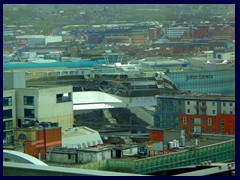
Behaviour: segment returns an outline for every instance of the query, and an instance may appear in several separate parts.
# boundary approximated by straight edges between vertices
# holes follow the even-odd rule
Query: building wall
[[[217,122],[217,129],[218,133],[225,134],[235,135],[235,115],[233,114],[218,114],[216,118]]]
[[[54,147],[58,147],[61,146],[61,129],[60,127],[48,128],[40,128],[40,129],[36,127],[31,127],[27,128],[21,128],[15,129],[15,133],[14,136],[15,140],[15,144],[19,145],[23,145],[24,149],[24,152],[28,154],[37,158],[38,158],[40,153],[42,158],[45,158],[45,152],[49,150]]]
[[[199,127],[200,132],[197,133],[216,134],[224,134],[235,135],[235,115],[225,114],[219,114],[216,116],[212,116],[190,115],[184,114],[180,116],[180,128],[186,130],[186,135],[189,139],[191,133],[194,133],[195,127]],[[198,119],[200,119],[200,123],[196,123]]]
[[[13,139],[9,138],[13,136],[13,129],[17,126],[16,117],[16,103],[15,94],[15,90],[3,90],[3,141],[4,139],[3,143],[11,143],[11,140]],[[5,114],[6,111],[11,112],[8,116],[8,113]]]
[[[110,150],[98,151],[95,152],[91,151],[79,151],[78,154],[78,162],[82,163],[95,162],[102,160],[109,159],[111,159],[111,150],[109,149]]]
[[[44,121],[59,122],[60,126],[61,126],[63,131],[69,128],[73,128],[73,117],[74,119],[73,113],[72,92],[72,88],[71,86],[67,86],[65,87],[61,87],[45,89],[41,89],[39,92],[39,97],[38,102],[39,100],[38,109],[38,113],[37,115],[40,122]],[[60,94],[64,93],[70,93],[70,99],[69,101],[61,102],[57,102],[56,94]]]
[[[163,131],[161,130],[150,130],[149,137],[151,141],[153,141],[162,142],[163,140]]]
[[[51,152],[47,152],[46,155],[46,160],[49,161],[63,163],[76,163],[77,161],[77,154],[67,153],[61,153]]]
[[[26,77],[25,72],[10,72],[7,71],[3,72],[3,88],[6,89],[21,88],[25,88],[26,86]]]
[[[72,86],[66,86],[62,87],[53,88],[39,89],[33,89],[29,88],[25,89],[19,89],[15,92],[17,92],[17,118],[22,120],[27,119],[35,119],[39,121],[40,122],[58,122],[62,129],[63,130],[73,127],[73,114],[72,93]],[[69,98],[71,99],[61,102],[57,102],[57,94],[62,94],[64,93],[69,93]],[[34,97],[34,104],[30,105],[24,105],[24,96],[30,96]],[[24,116],[24,109],[29,109],[34,110],[34,116],[30,118]]]

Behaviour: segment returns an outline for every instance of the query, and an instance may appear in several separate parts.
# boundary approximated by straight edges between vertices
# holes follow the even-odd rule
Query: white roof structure
[[[80,149],[98,145],[103,144],[103,142],[98,132],[85,126],[81,126],[83,127],[78,127],[69,129],[63,132],[62,137],[62,145],[63,147]]]
[[[122,100],[121,100],[110,94],[104,93],[105,92],[93,91],[88,91],[86,92],[73,92],[73,109],[76,110],[82,110],[93,109],[97,109],[114,108],[116,104],[118,106],[122,104]]]

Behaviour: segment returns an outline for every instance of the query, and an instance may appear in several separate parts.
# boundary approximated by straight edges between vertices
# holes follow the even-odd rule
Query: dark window
[[[27,140],[27,138],[25,134],[20,134],[18,138],[18,140]]]
[[[56,97],[56,102],[58,103],[67,102],[71,101],[71,93],[66,93],[62,94],[57,94]]]
[[[224,125],[224,119],[220,119],[220,125]]]
[[[187,112],[190,113],[190,109],[188,109]]]
[[[3,106],[12,106],[12,97],[4,97],[3,100]]]
[[[34,109],[24,109],[24,117],[27,118],[35,118],[35,113]]]
[[[8,109],[10,110],[3,110],[3,119],[8,119],[12,118],[12,109]]]
[[[226,106],[226,103],[224,101],[223,106]]]
[[[187,122],[186,117],[183,117],[183,124],[187,124]]]
[[[190,121],[191,124],[194,124],[194,118],[191,118]]]
[[[190,105],[190,103],[191,102],[187,101],[187,105]]]
[[[234,104],[230,103],[229,105],[232,106]]]
[[[34,97],[32,96],[24,96],[24,105],[34,105]]]

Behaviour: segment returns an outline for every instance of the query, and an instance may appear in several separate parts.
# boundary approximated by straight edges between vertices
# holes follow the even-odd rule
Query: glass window
[[[3,106],[12,106],[12,97],[4,97],[3,100]]]
[[[35,118],[35,113],[34,109],[24,109],[24,117],[27,118]]]
[[[190,105],[190,101],[187,101],[187,105]]]
[[[12,120],[10,121],[4,121],[3,124],[3,130],[8,130],[13,129],[13,124]]]
[[[220,119],[220,125],[224,125],[224,119]]]
[[[230,114],[233,114],[233,111],[230,111]]]
[[[212,113],[215,114],[216,112],[216,110],[213,110]]]
[[[7,109],[9,110],[3,110],[3,119],[8,119],[12,118],[12,109]]]
[[[34,96],[24,96],[24,105],[34,105]]]
[[[215,106],[215,102],[212,102],[212,106]]]
[[[190,109],[188,109],[187,112],[190,113]]]
[[[232,125],[232,120],[229,120],[229,124]]]
[[[223,106],[226,106],[226,104],[227,103],[223,102]]]
[[[210,118],[208,118],[208,126],[212,126],[212,119]]]
[[[183,117],[183,124],[187,124],[187,122],[186,117]]]
[[[233,104],[231,103],[228,105],[233,106]]]
[[[226,114],[226,110],[223,110],[223,114]]]
[[[194,118],[191,118],[190,120],[191,124],[194,124]]]

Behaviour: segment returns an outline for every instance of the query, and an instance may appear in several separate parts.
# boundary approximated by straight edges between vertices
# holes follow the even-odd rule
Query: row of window
[[[197,133],[206,133],[204,127],[202,126],[200,127],[192,126],[190,129],[191,132],[194,133],[192,132]],[[223,127],[220,128],[220,133],[223,134],[224,134],[225,130],[225,128]],[[212,133],[212,128],[208,128],[208,133]],[[229,128],[229,133],[232,134],[233,130],[232,128]]]
[[[32,96],[26,96],[22,97],[24,98],[24,105],[34,105],[34,97]],[[4,97],[3,100],[3,106],[12,106],[12,97]]]
[[[24,117],[31,118],[35,118],[35,113],[34,109],[29,109],[25,108],[24,111]],[[3,110],[3,119],[9,119],[13,118],[13,116],[12,109],[8,109],[10,110]]]
[[[202,118],[191,118],[190,121],[191,124],[204,124],[204,119]],[[208,126],[212,126],[212,118],[208,118]],[[187,124],[187,118],[185,117],[183,117],[183,124]],[[220,119],[220,125],[224,125],[224,119]],[[232,125],[232,120],[229,120],[229,124]]]
[[[223,110],[222,113],[223,114],[233,114],[233,111],[229,111],[229,113],[227,113],[228,111],[227,110]],[[212,110],[212,113],[213,115],[216,114],[216,110]],[[191,110],[189,109],[187,109],[187,113],[191,113]],[[195,113],[195,110],[194,111]],[[197,112],[198,112],[198,111],[197,110]]]
[[[228,103],[224,102],[223,101],[222,106],[227,106]],[[215,106],[216,104],[216,102],[212,102],[212,106]],[[232,104],[230,101],[229,106],[233,106],[233,102]],[[187,101],[187,105],[190,105],[190,101]],[[206,102],[202,102],[202,105],[206,105]],[[199,103],[200,102],[196,102],[197,106]]]

